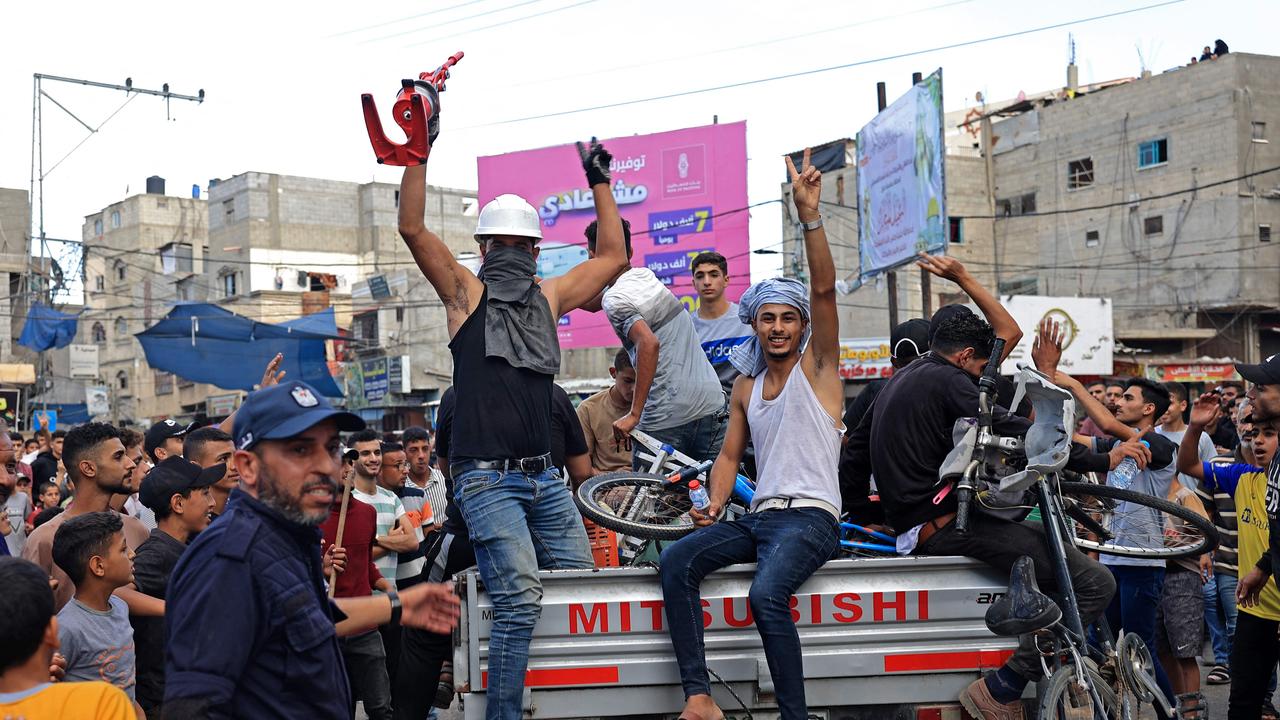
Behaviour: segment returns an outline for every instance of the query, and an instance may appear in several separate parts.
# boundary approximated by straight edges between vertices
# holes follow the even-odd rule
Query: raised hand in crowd
[[[267,365],[262,378],[259,384],[259,389],[273,386],[282,381],[287,372],[278,369],[283,360],[283,353],[277,353],[273,359]]]
[[[1065,336],[1058,322],[1044,318],[1037,327],[1037,335],[1033,342],[1031,356],[1036,369],[1051,379],[1055,377],[1062,354]]]
[[[1188,425],[1203,428],[1216,422],[1222,416],[1222,407],[1219,395],[1215,393],[1203,393],[1192,405]]]

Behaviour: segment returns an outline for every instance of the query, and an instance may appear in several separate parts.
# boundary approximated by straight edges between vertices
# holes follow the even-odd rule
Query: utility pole
[[[929,319],[933,315],[931,293],[931,274],[926,268],[920,268],[922,308],[922,314],[924,318]],[[915,71],[912,75],[912,86],[918,85],[922,80],[922,73]],[[947,220],[943,218],[944,223]]]
[[[899,324],[898,291],[896,270],[888,270],[886,274],[890,331]],[[878,114],[887,108],[886,87],[884,82],[880,81],[876,85]]]
[[[171,119],[169,108],[171,100],[191,101],[200,104],[205,100],[205,91],[201,88],[195,96],[171,92],[167,82],[159,90],[133,87],[132,78],[126,78],[124,85],[36,73],[33,76],[33,104],[31,166],[28,197],[31,220],[36,226],[36,232],[29,234],[32,239],[38,238],[38,259],[30,256],[27,283],[28,309],[34,301],[45,300],[52,307],[54,288],[51,283],[41,286],[37,286],[37,277],[44,272],[44,261],[48,247],[44,218],[45,179],[137,97],[144,94],[165,99],[167,119]],[[125,101],[95,127],[84,121],[44,89],[44,83],[64,83],[124,92],[127,96]],[[43,111],[46,99],[86,129],[89,134],[46,170],[43,153]],[[43,351],[38,354],[35,391],[28,398],[28,404],[35,393],[41,396],[41,409],[47,409],[47,390],[44,377],[45,357]],[[80,260],[83,266],[83,249]],[[39,200],[34,199],[39,190]]]

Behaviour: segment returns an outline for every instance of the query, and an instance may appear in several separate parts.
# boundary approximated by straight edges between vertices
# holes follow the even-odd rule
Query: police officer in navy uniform
[[[319,525],[327,518],[340,486],[339,431],[363,430],[364,423],[354,414],[335,410],[309,386],[295,380],[251,393],[234,419],[235,462],[241,486],[232,493],[225,512],[192,542],[173,571],[168,594],[164,718],[303,718],[307,720],[350,719],[352,711],[351,697],[337,640],[340,635],[393,621],[435,632],[450,632],[458,615],[458,600],[445,584],[422,583],[401,593],[329,601],[323,576]]]

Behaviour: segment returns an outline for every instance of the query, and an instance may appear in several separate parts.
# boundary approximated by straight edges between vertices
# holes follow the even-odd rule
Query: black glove
[[[580,142],[576,143],[586,175],[589,187],[602,183],[607,185],[611,184],[611,180],[609,166],[613,156],[593,137],[590,142],[589,148]]]

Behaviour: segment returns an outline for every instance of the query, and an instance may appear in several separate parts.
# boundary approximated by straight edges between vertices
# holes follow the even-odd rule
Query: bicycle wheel
[[[676,540],[697,529],[688,514],[692,504],[684,487],[670,487],[664,476],[634,471],[619,471],[595,476],[583,482],[574,494],[575,501],[583,515],[599,525],[627,536],[651,540]]]
[[[1093,720],[1099,715],[1106,718],[1118,717],[1119,703],[1116,695],[1091,665],[1087,664],[1087,684],[1082,688],[1078,674],[1079,670],[1076,665],[1069,663],[1057,669],[1049,680],[1047,689],[1041,697],[1038,718],[1042,720]]]
[[[1128,490],[1084,482],[1060,482],[1057,487],[1075,544],[1080,549],[1118,556],[1164,560],[1199,556],[1216,548],[1219,540],[1217,532],[1210,521],[1189,509],[1163,499]]]

